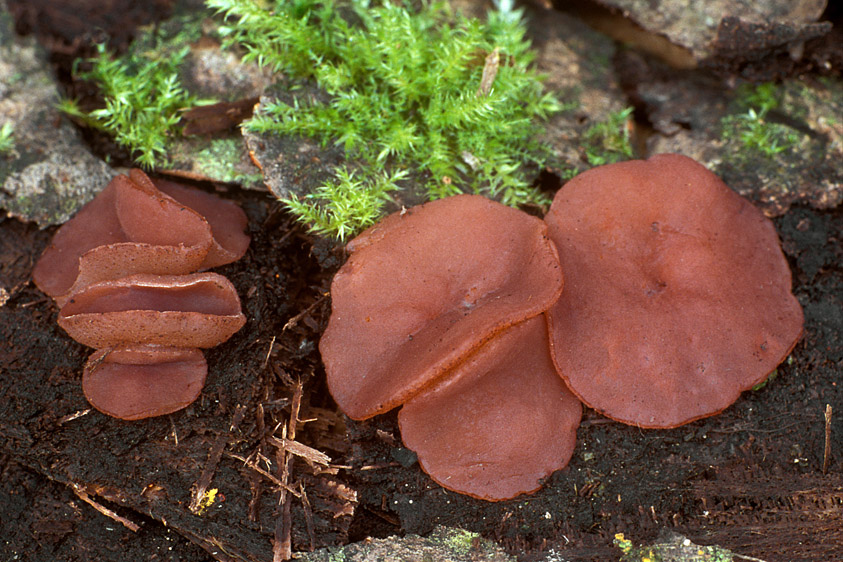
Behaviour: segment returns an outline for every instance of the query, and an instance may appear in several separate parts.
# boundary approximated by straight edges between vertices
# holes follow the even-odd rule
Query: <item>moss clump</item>
[[[354,190],[326,187],[308,197],[306,206],[286,201],[302,219],[322,233],[344,238],[379,215],[390,190],[399,188],[404,171],[422,184],[429,199],[465,192],[481,193],[511,205],[548,202],[530,183],[536,167],[542,164],[549,151],[536,140],[543,118],[560,109],[560,104],[542,89],[541,78],[530,66],[533,56],[518,11],[492,11],[485,22],[452,13],[446,2],[410,3],[361,0],[297,0],[262,3],[251,0],[207,0],[206,4],[226,16],[227,25],[220,29],[229,44],[245,49],[245,58],[297,79],[314,81],[327,95],[325,101],[276,101],[263,107],[245,126],[253,132],[305,136],[342,147],[358,168]],[[349,181],[348,170],[337,174],[337,186]],[[336,213],[337,208],[357,210],[344,218]],[[332,199],[340,191],[349,198],[341,204]],[[387,190],[383,178],[393,178]]]
[[[767,158],[794,148],[801,138],[793,129],[781,123],[774,122],[769,119],[770,112],[778,108],[781,102],[779,89],[772,83],[755,85],[744,84],[739,90],[736,103],[744,112],[728,115],[721,120],[722,134],[727,141],[737,139],[745,150]]]
[[[583,135],[584,148],[587,162],[592,166],[596,166],[613,163],[633,158],[633,152],[628,124],[633,111],[632,107],[608,114],[606,119],[590,126]]]
[[[80,78],[92,81],[98,85],[104,100],[104,107],[88,111],[83,110],[75,100],[65,99],[60,102],[59,109],[90,126],[104,131],[113,136],[118,144],[128,149],[139,164],[147,168],[154,168],[166,161],[168,145],[172,138],[181,134],[179,124],[181,111],[197,103],[196,97],[187,92],[180,82],[178,68],[190,51],[189,43],[198,39],[199,28],[183,22],[182,30],[192,30],[171,35],[161,32],[144,34],[125,55],[118,57],[109,52],[105,44],[97,44],[97,56],[89,60],[90,69],[76,74]]]
[[[328,236],[335,236],[342,240],[375,223],[381,217],[383,207],[387,201],[389,192],[400,189],[397,183],[406,177],[406,171],[400,170],[390,174],[384,171],[361,179],[353,170],[343,167],[336,170],[336,182],[322,185],[301,200],[294,197],[284,201],[295,215],[310,224],[311,231]]]
[[[242,140],[238,138],[212,139],[207,147],[199,151],[195,158],[195,166],[198,171],[217,181],[233,183],[252,184],[260,182],[262,178],[260,173],[250,174],[243,173],[237,170],[237,165],[243,154]]]
[[[452,550],[456,555],[464,556],[468,554],[475,546],[476,541],[479,539],[479,535],[480,534],[461,529],[453,529],[450,535],[447,536],[444,542],[446,546]]]

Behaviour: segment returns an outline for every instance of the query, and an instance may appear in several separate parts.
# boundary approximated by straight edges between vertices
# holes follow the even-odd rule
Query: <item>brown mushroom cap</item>
[[[565,292],[548,312],[552,355],[562,377],[581,400],[610,418],[643,427],[673,427],[722,411],[739,397],[740,393],[763,380],[790,353],[802,331],[802,308],[791,293],[791,274],[772,222],[703,166],[682,155],[664,154],[642,161],[623,162],[591,169],[568,182],[557,194],[546,219],[566,277]]]
[[[203,387],[207,372],[207,364],[199,349],[186,349],[143,345],[99,350],[90,357],[85,367],[82,382],[83,391],[89,403],[102,413],[125,420],[135,420],[172,413],[189,405],[198,397]]]
[[[480,348],[438,385],[408,401],[399,412],[399,420],[403,442],[418,454],[420,465],[436,482],[448,489],[482,499],[495,501],[538,490],[541,479],[566,466],[572,455],[582,411],[580,402],[565,386],[557,374],[549,354],[546,323],[543,314],[507,329]]]
[[[208,348],[224,342],[245,324],[245,316],[241,313],[239,297],[233,285],[224,277],[214,273],[198,273],[179,276],[166,276],[139,274],[116,280],[100,282],[89,286],[76,293],[60,311],[58,322],[74,340],[91,347],[100,348],[124,345],[129,343]]]
[[[498,332],[548,309],[562,290],[562,274],[554,247],[547,237],[545,223],[522,212],[475,195],[461,195],[431,202],[390,216],[348,243],[351,256],[332,282],[332,316],[319,344],[330,390],[341,409],[353,419],[364,419],[392,409],[427,388]]]
[[[207,269],[234,262],[244,255],[250,243],[250,238],[246,233],[248,222],[245,212],[235,203],[197,189],[173,182],[159,179],[155,181],[156,187],[169,196],[203,216],[210,226],[213,236],[213,243],[199,269]]]
[[[244,254],[250,240],[244,232],[246,224],[245,213],[234,204],[190,187],[166,182],[166,189],[178,195],[179,200],[157,189],[152,181],[140,170],[132,170],[129,176],[116,176],[101,193],[78,212],[76,216],[61,227],[33,270],[33,278],[39,288],[52,297],[62,306],[75,292],[92,283],[124,277],[138,273],[154,273],[164,275],[183,274],[236,260]],[[191,209],[193,203],[199,208]]]

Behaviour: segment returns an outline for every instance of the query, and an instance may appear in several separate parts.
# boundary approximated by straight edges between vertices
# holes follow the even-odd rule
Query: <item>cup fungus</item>
[[[405,404],[399,416],[404,442],[418,453],[421,466],[440,484],[455,491],[490,500],[500,500],[537,489],[541,478],[566,465],[572,453],[582,408],[557,377],[549,356],[543,312],[561,295],[563,280],[555,248],[546,237],[547,226],[540,220],[476,195],[461,195],[432,202],[388,216],[349,243],[350,258],[335,276],[332,286],[332,315],[320,345],[330,390],[341,409],[352,418],[362,420]]]
[[[99,195],[60,228],[32,271],[36,286],[55,299],[60,308],[58,323],[78,342],[99,349],[89,360],[83,374],[83,390],[90,403],[103,413],[124,419],[138,419],[178,411],[195,400],[203,386],[208,366],[197,347],[211,347],[227,340],[246,323],[235,288],[228,280],[218,274],[194,272],[234,261],[245,253],[249,240],[245,213],[235,204],[193,188],[165,181],[154,182],[139,170],[132,170],[128,176],[116,176]]]
[[[703,166],[682,155],[662,154],[643,161],[624,162],[595,168],[573,178],[557,193],[546,219],[566,277],[565,291],[548,312],[552,357],[569,388],[586,404],[613,419],[646,428],[670,428],[720,412],[734,402],[742,392],[762,381],[790,353],[802,333],[803,313],[791,290],[791,274],[772,222]]]
[[[485,500],[501,500],[538,490],[541,479],[567,465],[573,453],[582,410],[579,400],[567,389],[555,370],[549,354],[545,318],[541,315],[513,326],[491,340],[457,367],[439,384],[409,400],[398,413],[402,438],[407,447],[417,452],[421,466],[437,482],[447,488]]]
[[[58,323],[76,341],[97,349],[128,344],[149,344],[193,348],[211,348],[227,340],[244,325],[245,320],[235,288],[226,278],[215,273],[197,273],[185,275],[162,275],[139,274],[115,280],[95,283],[77,292],[59,311]]]
[[[76,291],[95,282],[116,279],[137,273],[151,273],[165,275],[183,274],[235,261],[245,253],[250,238],[244,233],[246,222],[245,212],[233,203],[189,187],[167,182],[160,183],[172,196],[158,190],[153,182],[140,170],[132,170],[129,176],[121,175],[114,178],[102,192],[59,229],[33,270],[33,279],[39,288],[63,306]]]
[[[101,349],[91,355],[84,369],[82,387],[87,400],[100,411],[110,416],[126,420],[135,420],[175,412],[191,404],[200,395],[207,373],[207,364],[200,350],[157,346],[134,345],[126,347]]]
[[[480,196],[462,195],[435,201],[388,216],[347,244],[351,256],[332,281],[332,316],[319,344],[330,390],[341,409],[351,418],[362,420],[393,409],[439,380],[477,348],[506,328],[545,311],[558,297],[562,289],[562,276],[556,252],[546,235],[547,226],[540,220]]]

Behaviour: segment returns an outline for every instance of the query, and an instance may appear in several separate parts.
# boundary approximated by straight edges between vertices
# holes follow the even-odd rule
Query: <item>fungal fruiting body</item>
[[[487,500],[501,500],[538,489],[541,478],[566,465],[572,454],[583,402],[611,418],[642,427],[673,427],[719,412],[768,375],[791,351],[802,333],[803,311],[791,292],[791,275],[772,222],[704,167],[684,156],[670,154],[595,168],[572,179],[559,190],[544,222],[477,196],[461,195],[432,202],[389,216],[348,244],[351,257],[334,278],[332,316],[320,344],[330,390],[341,409],[353,419],[365,419],[402,405],[398,417],[404,443],[417,453],[421,467],[445,488]]]
[[[738,399],[739,394],[765,379],[790,352],[802,333],[803,311],[791,291],[791,273],[772,222],[699,163],[678,154],[661,154],[644,161],[630,161],[595,168],[573,178],[556,195],[546,220],[566,277],[565,291],[548,312],[552,356],[562,378],[584,403],[611,418],[640,427],[674,427],[721,411]]]
[[[212,347],[227,340],[246,323],[235,288],[228,280],[218,274],[194,272],[240,259],[247,249],[249,238],[244,231],[247,224],[245,213],[235,204],[190,187],[163,181],[156,184],[140,170],[132,170],[128,176],[120,175],[59,230],[33,270],[33,279],[39,288],[55,299],[60,308],[58,322],[73,339],[99,350],[91,356],[83,372],[83,390],[90,403],[105,414],[124,419],[138,419],[177,411],[194,401],[204,384],[207,366],[199,348]]]
[[[352,418],[365,419],[404,404],[399,418],[408,445],[418,453],[421,465],[436,481],[449,489],[491,500],[500,500],[537,489],[540,479],[565,466],[573,451],[575,433],[582,408],[555,375],[549,357],[543,312],[560,296],[563,280],[555,249],[548,239],[543,221],[476,195],[461,195],[431,202],[390,216],[349,243],[350,257],[332,283],[333,313],[320,345],[331,393],[343,411]],[[540,461],[527,458],[538,449],[545,453]],[[539,388],[546,393],[544,401],[533,400]],[[459,444],[448,440],[460,434]],[[524,439],[535,440],[525,448]]]

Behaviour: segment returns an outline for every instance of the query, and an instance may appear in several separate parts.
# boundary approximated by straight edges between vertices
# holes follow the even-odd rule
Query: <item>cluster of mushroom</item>
[[[102,192],[59,229],[34,268],[32,276],[37,286],[56,301],[60,309],[58,323],[76,341],[97,349],[84,368],[82,387],[87,400],[98,410],[113,417],[134,420],[171,413],[187,406],[199,396],[206,377],[208,367],[200,348],[210,348],[228,339],[246,323],[236,290],[229,280],[219,274],[199,271],[235,261],[244,255],[249,243],[246,214],[235,204],[194,188],[167,181],[153,181],[137,168],[128,174],[115,177]]]
[[[646,428],[671,428],[722,411],[748,389],[765,379],[790,352],[802,333],[803,311],[791,292],[791,274],[772,223],[703,166],[682,155],[668,154],[591,169],[568,182],[557,194],[544,221],[475,195],[459,195],[393,214],[348,243],[349,259],[334,278],[332,316],[320,344],[331,393],[348,417],[361,421],[401,405],[399,423],[404,443],[417,453],[422,468],[443,487],[486,500],[502,500],[539,489],[541,479],[567,464],[573,452],[582,402],[614,420]]]

